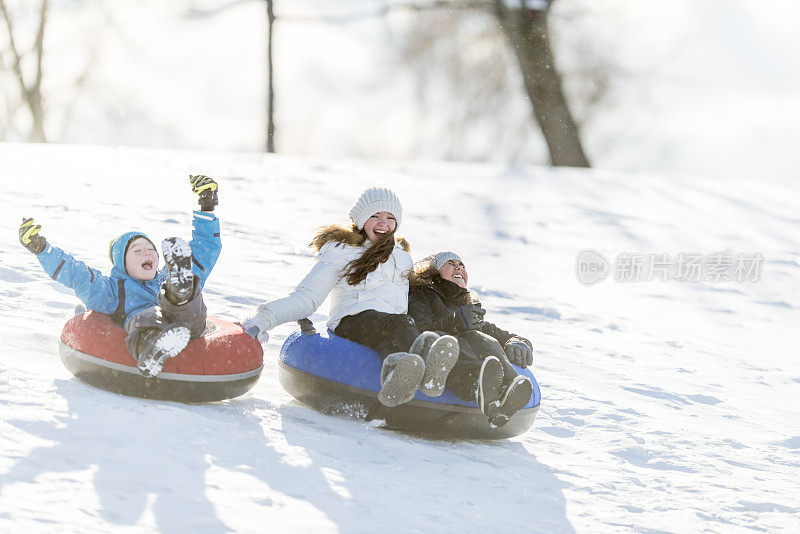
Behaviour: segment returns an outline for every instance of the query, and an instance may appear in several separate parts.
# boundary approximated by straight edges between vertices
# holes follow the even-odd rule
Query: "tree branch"
[[[492,10],[496,6],[492,0],[432,0],[426,1],[422,0],[417,2],[388,2],[379,8],[375,9],[338,16],[324,16],[284,15],[277,17],[284,21],[305,22],[322,22],[343,24],[365,19],[385,16],[393,10],[425,11],[443,9],[465,10],[474,9]],[[203,10],[195,8],[190,9],[187,16],[194,18],[205,18],[212,17],[229,8],[255,1],[261,2],[265,0],[234,0],[228,3],[212,9]]]
[[[35,94],[40,94],[40,90],[42,77],[43,45],[45,25],[47,17],[48,0],[42,0],[40,11],[39,26],[35,42],[36,64],[36,74],[32,89]]]
[[[8,31],[9,41],[9,45],[12,52],[13,68],[21,89],[23,95],[27,95],[28,89],[25,84],[21,67],[21,56],[16,45],[13,32],[13,25],[6,7],[5,0],[0,0],[0,9],[2,12]]]
[[[457,10],[463,10],[482,9],[489,10],[494,7],[493,2],[482,0],[463,0],[459,1],[443,0],[431,0],[431,1],[395,3],[388,3],[377,9],[340,16],[305,17],[301,16],[283,16],[284,20],[311,22],[323,22],[343,24],[369,18],[383,17],[396,10],[403,10],[420,12],[444,9]]]
[[[221,12],[233,7],[255,1],[260,2],[264,0],[233,0],[225,4],[209,9],[203,9],[195,7],[190,7],[185,15],[189,18],[209,18],[215,16]]]

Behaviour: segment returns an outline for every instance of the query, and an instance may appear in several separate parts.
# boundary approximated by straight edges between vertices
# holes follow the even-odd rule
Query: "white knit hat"
[[[390,189],[373,187],[366,190],[361,194],[352,207],[349,213],[349,216],[359,229],[363,229],[365,222],[374,214],[381,211],[385,211],[390,213],[395,217],[398,227],[402,219],[402,206],[397,196]]]
[[[426,261],[435,266],[436,270],[441,269],[444,264],[451,260],[457,260],[464,263],[460,256],[450,251],[443,251],[438,253],[431,255],[421,261]]]

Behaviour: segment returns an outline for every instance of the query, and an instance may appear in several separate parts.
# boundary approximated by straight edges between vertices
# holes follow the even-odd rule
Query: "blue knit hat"
[[[114,266],[118,268],[127,274],[125,267],[125,255],[131,242],[137,238],[143,237],[153,244],[152,240],[141,232],[135,231],[131,231],[123,234],[109,243],[109,258]]]

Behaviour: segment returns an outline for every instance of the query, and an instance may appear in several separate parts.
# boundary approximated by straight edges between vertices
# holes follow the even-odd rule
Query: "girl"
[[[447,385],[460,399],[476,401],[493,428],[504,425],[510,417],[529,402],[532,392],[532,384],[528,378],[519,375],[509,361],[523,368],[532,364],[532,343],[527,339],[505,331],[483,319],[486,312],[467,288],[468,273],[460,257],[452,252],[446,251],[432,255],[417,263],[410,277],[409,313],[420,328],[455,335],[459,342],[460,357],[446,380]]]
[[[317,263],[288,297],[259,305],[256,315],[243,321],[244,330],[263,343],[268,339],[267,331],[280,324],[308,317],[314,312],[331,292],[331,309],[327,327],[337,335],[377,350],[383,360],[379,401],[389,407],[408,402],[419,388],[427,396],[438,396],[444,391],[446,378],[458,358],[458,342],[452,336],[420,331],[412,318],[408,316],[408,275],[413,265],[405,239],[395,240],[395,232],[402,218],[402,209],[399,199],[390,189],[370,188],[363,192],[352,207],[349,214],[353,224],[349,229],[335,224],[321,228],[311,242],[317,252]]]

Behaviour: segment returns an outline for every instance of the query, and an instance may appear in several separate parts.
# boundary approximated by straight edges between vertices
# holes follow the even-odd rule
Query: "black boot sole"
[[[483,361],[478,378],[477,403],[482,412],[490,419],[497,414],[500,408],[500,393],[504,371],[501,363],[496,357],[490,356]]]
[[[532,391],[532,384],[527,378],[520,376],[516,376],[501,396],[500,403],[499,413],[489,419],[491,428],[497,428],[505,425],[514,414],[526,406],[531,399]]]

